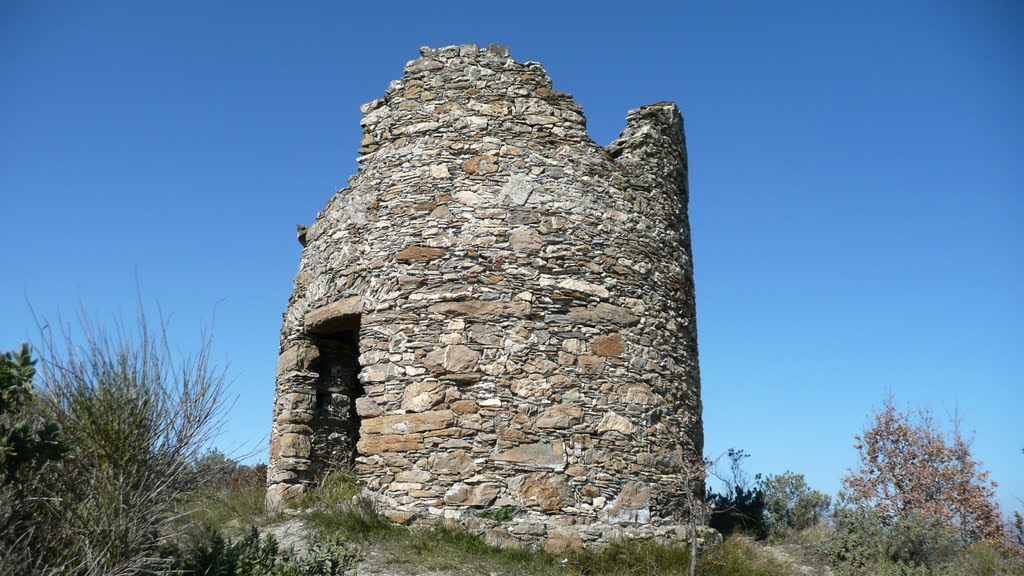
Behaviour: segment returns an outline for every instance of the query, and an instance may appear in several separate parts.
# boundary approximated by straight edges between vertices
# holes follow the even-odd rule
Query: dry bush
[[[277,515],[268,513],[265,506],[267,465],[263,464],[250,465],[242,464],[218,451],[214,450],[203,455],[194,465],[198,477],[208,479],[183,506],[182,526],[192,535],[212,530],[231,537],[252,526],[262,526],[278,519]]]
[[[55,422],[69,451],[62,458],[48,463],[20,485],[24,495],[17,520],[0,528],[0,545],[7,560],[0,564],[0,572],[27,574],[135,574],[141,571],[158,572],[157,548],[181,529],[176,519],[181,504],[203,481],[192,464],[217,432],[226,409],[224,372],[212,367],[210,338],[203,336],[195,355],[180,357],[171,352],[163,320],[154,332],[141,311],[132,325],[116,322],[111,332],[81,313],[75,326],[61,322],[54,328],[44,327],[36,347],[41,359],[38,374],[39,398],[47,421]]]

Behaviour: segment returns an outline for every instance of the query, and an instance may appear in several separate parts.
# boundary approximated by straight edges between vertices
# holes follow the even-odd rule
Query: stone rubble
[[[630,111],[621,137],[603,149],[589,139],[582,110],[569,94],[555,90],[540,63],[512,61],[506,47],[464,45],[422,50],[381,98],[365,105],[358,173],[334,196],[305,233],[306,244],[283,323],[271,441],[268,504],[275,509],[300,494],[330,468],[350,465],[387,516],[408,523],[460,522],[501,545],[541,545],[552,551],[626,536],[680,539],[687,533],[686,492],[703,494],[702,459],[703,442],[683,120],[675,104],[662,102]],[[480,513],[510,510],[513,519],[499,523]]]

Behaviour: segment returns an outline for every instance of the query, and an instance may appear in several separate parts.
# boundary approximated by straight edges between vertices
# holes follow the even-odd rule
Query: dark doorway
[[[312,423],[313,433],[312,439],[313,461],[323,470],[352,465],[355,459],[360,423],[355,404],[357,398],[363,395],[364,391],[358,377],[361,368],[359,364],[358,328],[352,330],[312,336],[312,340],[319,350],[319,358],[316,368],[318,375],[315,391],[315,411]]]

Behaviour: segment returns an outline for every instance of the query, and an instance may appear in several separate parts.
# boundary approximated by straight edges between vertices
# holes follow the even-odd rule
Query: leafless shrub
[[[52,573],[112,575],[159,572],[158,547],[182,528],[176,520],[182,502],[204,482],[193,464],[219,430],[227,408],[224,371],[212,366],[210,334],[202,334],[196,353],[184,356],[172,353],[163,316],[154,330],[140,307],[134,322],[116,321],[109,330],[81,312],[75,324],[42,325],[36,349],[40,357],[37,386],[47,419],[57,423],[69,451],[60,460],[48,463],[21,488],[28,496],[10,506],[17,508],[13,522],[0,528],[0,545],[10,557],[24,560],[0,563],[0,573]]]

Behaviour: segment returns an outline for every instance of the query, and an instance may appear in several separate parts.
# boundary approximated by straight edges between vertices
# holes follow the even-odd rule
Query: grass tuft
[[[774,558],[759,545],[748,537],[737,536],[726,539],[723,543],[709,548],[698,558],[698,573],[719,576],[791,576],[796,573],[794,568]]]
[[[272,522],[277,518],[267,514],[265,506],[265,483],[259,483],[236,487],[230,490],[215,489],[205,491],[187,505],[189,512],[182,518],[189,524],[199,525],[207,529],[235,533],[251,526],[262,526]]]
[[[471,574],[494,573],[517,575],[556,575],[565,574],[556,558],[542,551],[512,548],[501,548],[489,545],[482,538],[460,527],[449,525],[440,525],[408,531],[400,542],[396,542],[392,549],[403,563],[417,563],[434,570],[456,570]]]
[[[380,514],[374,502],[369,498],[361,495],[361,489],[349,471],[339,470],[326,476],[319,486],[307,492],[299,502],[299,506],[308,510],[303,517],[317,531],[327,534],[335,534],[354,542],[376,541],[394,536],[407,530],[389,521]]]
[[[502,523],[508,522],[514,518],[516,512],[516,508],[511,506],[506,506],[501,508],[493,510],[488,510],[477,513],[478,517]]]
[[[571,552],[566,559],[566,568],[573,574],[584,576],[592,576],[613,574],[627,576],[663,576],[686,574],[689,567],[689,551],[687,546],[681,544],[673,545],[660,544],[651,540],[629,540],[612,543],[599,551],[583,550]]]

